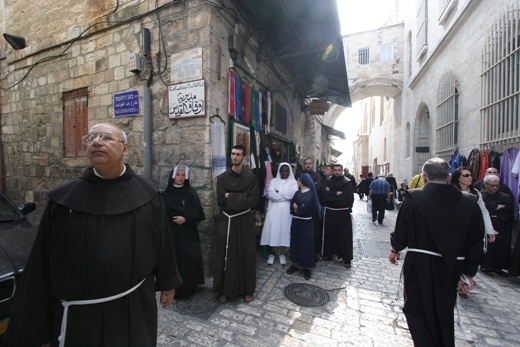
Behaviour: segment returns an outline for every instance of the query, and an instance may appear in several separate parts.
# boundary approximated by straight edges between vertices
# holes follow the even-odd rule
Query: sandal
[[[227,301],[227,296],[223,295],[224,294],[220,294],[218,297],[218,301],[223,304],[225,304]]]
[[[352,266],[350,262],[344,262],[344,264],[343,264],[345,268],[351,268],[351,266]]]
[[[254,298],[253,299],[253,295],[249,294],[247,294],[244,296],[244,300],[247,304],[248,303],[252,302]]]

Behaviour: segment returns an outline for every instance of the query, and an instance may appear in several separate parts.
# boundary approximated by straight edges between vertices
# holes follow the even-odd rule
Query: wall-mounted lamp
[[[19,50],[22,49],[26,47],[26,42],[24,37],[17,36],[5,33],[3,35],[5,39],[15,50]]]

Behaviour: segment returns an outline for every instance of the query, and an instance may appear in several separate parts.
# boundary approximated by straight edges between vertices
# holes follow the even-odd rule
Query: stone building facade
[[[214,196],[215,189],[211,169],[211,116],[218,115],[226,122],[226,137],[231,131],[228,115],[228,74],[231,67],[258,89],[269,88],[272,102],[280,105],[287,111],[286,130],[269,129],[273,138],[285,144],[284,160],[301,161],[304,156],[320,158],[326,150],[326,138],[317,119],[302,107],[302,99],[294,78],[283,63],[257,59],[261,41],[255,28],[251,26],[235,1],[227,7],[218,1],[188,0],[161,1],[133,0],[78,2],[65,0],[32,6],[22,2],[1,2],[0,28],[3,32],[26,37],[27,47],[15,51],[4,41],[0,47],[0,57],[6,57],[0,62],[1,104],[1,187],[15,202],[32,201],[37,203],[37,212],[30,216],[35,223],[39,220],[46,202],[46,192],[54,186],[77,177],[88,163],[80,139],[93,124],[109,121],[119,126],[128,134],[130,152],[127,161],[138,173],[148,175],[165,187],[171,169],[177,163],[190,166],[190,182],[198,192],[208,219],[199,226],[205,253],[211,246],[213,216],[218,213]],[[202,53],[194,68],[204,82],[205,114],[201,117],[172,117],[170,96],[172,55],[194,51]],[[125,110],[116,105],[115,96],[139,98],[131,105],[138,113],[126,116]],[[228,35],[235,30],[243,39],[238,57],[232,59]]]
[[[353,103],[361,99],[357,96],[369,97],[357,106],[362,114],[358,141],[356,145],[356,168],[365,167],[378,173],[381,163],[389,163],[389,169],[399,181],[409,181],[414,174],[419,173],[425,160],[432,157],[441,157],[449,161],[456,154],[467,156],[475,149],[483,152],[492,150],[511,162],[511,154],[520,149],[518,63],[520,56],[518,43],[520,18],[518,1],[510,0],[485,1],[467,0],[443,0],[433,1],[420,0],[412,2],[399,0],[397,20],[403,24],[391,25],[387,28],[401,27],[398,39],[402,44],[400,51],[399,72],[401,76],[401,86],[392,90],[392,83],[387,83],[383,89],[377,79],[389,74],[389,70],[382,72],[371,62],[366,66],[357,65],[358,48],[362,48],[364,42],[378,42],[379,32],[385,28],[371,31],[372,38],[363,38],[367,33],[353,34],[346,38],[345,49],[350,50],[347,56],[351,91]],[[514,176],[505,171],[503,178],[511,178],[510,184],[517,185]],[[393,107],[389,98],[393,98]]]

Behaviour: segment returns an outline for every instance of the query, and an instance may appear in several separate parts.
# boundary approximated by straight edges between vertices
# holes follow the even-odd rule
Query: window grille
[[[458,113],[459,103],[458,82],[455,76],[452,72],[447,72],[442,77],[439,84],[437,96],[436,129],[436,133],[437,155],[440,156],[452,152],[457,147],[458,139]]]
[[[488,34],[482,55],[482,74],[481,137],[481,144],[486,145],[497,145],[520,141],[519,118],[519,98],[520,90],[519,85],[520,37],[520,11],[518,3],[514,3],[494,24]]]
[[[88,88],[82,88],[72,91],[63,93],[63,133],[64,137],[63,144],[65,157],[73,157],[86,156],[86,152],[87,146],[82,143],[82,136],[88,133]]]
[[[361,65],[366,65],[370,63],[370,48],[362,48],[358,50],[358,63]]]

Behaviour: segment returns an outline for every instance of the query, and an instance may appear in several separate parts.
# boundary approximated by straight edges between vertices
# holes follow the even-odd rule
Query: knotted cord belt
[[[115,300],[125,296],[131,293],[137,289],[147,279],[145,278],[138,283],[138,284],[126,291],[115,295],[103,298],[94,299],[86,300],[78,300],[72,301],[60,300],[64,308],[62,319],[62,323],[61,327],[60,336],[58,337],[59,343],[59,347],[63,347],[65,344],[65,340],[67,324],[68,310],[70,306],[77,305],[88,305],[102,303]]]
[[[228,217],[228,218],[226,241],[225,261],[224,267],[224,271],[226,271],[227,263],[228,252],[229,242],[230,227],[231,221],[232,218],[245,214],[251,211],[248,208],[247,210],[240,212],[236,214],[232,215],[227,214],[225,211],[222,211],[223,214]]]
[[[308,220],[312,219],[312,216],[308,217],[304,217],[294,216],[293,214],[292,218],[294,218],[302,220]]]
[[[413,252],[428,254],[433,256],[442,257],[442,254],[436,252],[420,249],[412,248],[408,248],[408,251]],[[465,260],[465,258],[464,256],[460,256],[455,259],[459,260]]]
[[[460,315],[460,300],[458,294],[457,296],[456,304],[455,308],[457,313],[457,324],[463,331],[468,332],[470,332],[464,328],[462,322]],[[439,257],[442,257],[442,254],[436,252],[420,249],[412,248],[408,248],[408,251],[411,252],[423,253],[426,254]],[[460,256],[455,259],[459,260],[465,260],[465,256]]]

